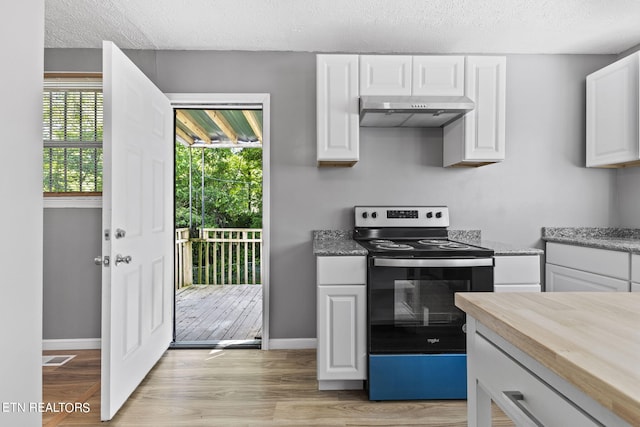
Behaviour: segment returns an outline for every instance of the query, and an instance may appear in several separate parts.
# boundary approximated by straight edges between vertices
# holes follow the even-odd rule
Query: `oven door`
[[[465,313],[456,307],[454,303],[455,292],[493,291],[493,258],[402,259],[376,257],[369,257],[368,280],[368,338],[370,354],[451,353],[464,353],[466,348],[465,325],[466,320]]]

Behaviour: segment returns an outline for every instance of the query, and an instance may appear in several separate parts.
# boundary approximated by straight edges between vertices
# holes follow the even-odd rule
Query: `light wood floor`
[[[176,342],[197,342],[219,340],[253,340],[261,336],[262,314],[262,285],[192,285],[180,289],[176,293]]]
[[[118,426],[434,426],[443,427],[466,426],[466,401],[431,401],[369,402],[364,391],[317,391],[315,350],[169,350],[163,357],[112,421],[104,424],[99,421],[100,408],[99,389],[88,397],[86,392],[79,400],[90,404],[91,412],[87,414],[74,413],[47,425]],[[99,366],[95,367],[95,357],[99,357],[99,351],[94,351],[94,356],[87,356],[87,362],[56,368],[56,372],[44,371],[45,399],[52,401],[71,401],[74,388],[81,394],[85,387],[79,385],[86,379],[99,377]],[[494,413],[494,426],[514,426],[497,409]],[[62,385],[66,378],[70,379],[68,389]]]
[[[76,357],[60,367],[43,367],[43,402],[48,403],[62,402],[67,403],[78,403],[90,402],[90,408],[91,412],[83,417],[87,418],[96,414],[99,421],[100,385],[100,350],[73,350],[71,351],[44,351],[42,355],[75,355]],[[63,411],[56,412],[43,412],[43,426],[49,427],[62,425],[68,415]],[[93,405],[97,397],[97,406]]]

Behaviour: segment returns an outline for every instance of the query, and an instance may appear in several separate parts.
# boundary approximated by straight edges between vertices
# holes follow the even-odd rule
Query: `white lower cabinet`
[[[584,291],[588,292],[603,291],[629,291],[629,282],[623,280],[577,270],[551,264],[547,264],[546,273],[546,283],[547,291],[554,292],[580,292]]]
[[[549,242],[547,246],[546,257],[546,290],[552,292],[593,292],[597,291],[610,292],[616,291],[621,292],[629,292],[630,286],[632,263],[631,255],[627,252],[617,251]]]
[[[523,255],[521,256],[495,256],[494,283],[494,292],[541,292],[540,277],[540,259],[539,255]]]
[[[484,329],[481,334],[476,332],[476,320],[468,318],[468,331],[473,331],[473,335],[468,337],[469,397],[469,426],[474,427],[490,425],[491,413],[488,399],[493,401],[519,426],[578,426],[585,427],[602,425],[567,396],[540,378],[539,374],[531,372],[523,360],[527,358],[510,355],[508,348],[489,340],[495,335]]]
[[[630,254],[626,252],[617,251],[549,242],[546,246],[546,262],[552,264],[562,266],[606,276],[617,278],[625,280],[629,280],[630,259]]]
[[[365,306],[365,286],[347,285],[343,286],[318,286],[318,293],[318,340],[322,342],[318,349],[318,380],[364,380],[366,375],[366,351],[365,334],[360,333],[359,328],[366,319]]]
[[[631,283],[631,292],[640,292],[640,283]]]
[[[320,390],[363,389],[363,380],[367,379],[366,338],[366,258],[362,256],[328,256],[317,258],[317,372],[318,386]]]

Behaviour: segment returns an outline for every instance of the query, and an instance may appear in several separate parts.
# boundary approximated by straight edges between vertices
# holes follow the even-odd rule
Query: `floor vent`
[[[47,355],[42,357],[42,366],[61,366],[63,365],[75,357],[75,355]]]

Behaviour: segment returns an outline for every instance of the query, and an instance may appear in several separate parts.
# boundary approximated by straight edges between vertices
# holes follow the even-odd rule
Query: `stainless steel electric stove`
[[[368,380],[369,399],[374,400],[436,399],[466,399],[466,316],[454,303],[455,292],[493,292],[493,250],[448,239],[449,209],[443,206],[356,206],[354,210],[355,220],[354,239],[368,250],[367,315],[369,371]]]

